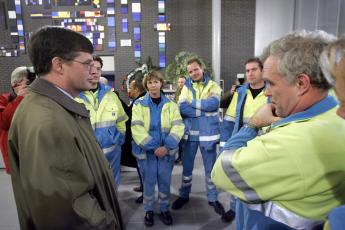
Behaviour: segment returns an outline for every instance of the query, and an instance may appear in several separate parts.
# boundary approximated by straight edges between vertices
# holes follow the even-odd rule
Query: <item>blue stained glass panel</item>
[[[142,21],[141,20],[141,13],[132,13],[132,20],[136,22]]]
[[[120,10],[121,13],[124,14],[128,14],[128,5],[121,5]]]
[[[166,16],[161,14],[159,14],[158,17],[158,21],[161,22],[165,22],[166,20]]]
[[[115,17],[108,17],[107,20],[107,25],[113,27],[115,27]]]
[[[128,31],[128,22],[127,18],[123,18],[122,21],[122,32],[127,33]]]

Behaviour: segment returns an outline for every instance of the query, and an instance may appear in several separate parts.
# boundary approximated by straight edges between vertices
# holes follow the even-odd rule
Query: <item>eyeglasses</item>
[[[76,60],[71,60],[71,61],[79,63],[87,67],[89,72],[90,71],[91,71],[92,68],[95,67],[93,60],[88,60],[84,62],[83,62]]]

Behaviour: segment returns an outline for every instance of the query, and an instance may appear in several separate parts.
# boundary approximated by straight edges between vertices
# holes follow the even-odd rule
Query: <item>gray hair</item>
[[[28,71],[26,66],[20,66],[13,70],[13,72],[11,74],[11,84],[15,83],[13,82],[18,82],[22,80],[23,78],[27,78],[28,74]]]
[[[310,32],[304,31],[299,31],[287,35],[271,43],[264,51],[262,57],[264,60],[271,56],[278,58],[278,72],[284,76],[285,76],[289,83],[294,83],[298,75],[303,73],[309,76],[312,85],[317,88],[329,90],[332,86],[328,83],[319,67],[319,62],[320,56],[324,48],[331,42],[335,40],[335,37],[323,31],[314,31]]]

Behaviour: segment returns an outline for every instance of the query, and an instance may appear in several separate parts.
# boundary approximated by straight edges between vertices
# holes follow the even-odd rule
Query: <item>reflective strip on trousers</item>
[[[182,186],[184,187],[188,187],[192,185],[192,176],[183,176],[182,179]]]
[[[220,134],[216,134],[218,135],[206,136],[200,136],[199,139],[201,141],[215,141],[219,140],[220,136]]]
[[[305,218],[294,213],[270,201],[271,202],[267,202],[259,204],[246,204],[249,209],[261,212],[262,213],[266,216],[276,221],[284,224],[292,228],[300,230],[311,229],[316,226],[322,223],[324,221],[318,221]]]

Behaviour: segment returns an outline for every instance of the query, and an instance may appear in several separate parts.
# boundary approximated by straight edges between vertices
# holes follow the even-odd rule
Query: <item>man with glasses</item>
[[[92,77],[89,81],[92,86],[90,90],[84,91],[80,93],[76,100],[81,103],[85,104],[86,107],[90,114],[91,124],[97,139],[104,153],[110,164],[115,180],[116,187],[118,187],[120,183],[121,153],[121,147],[125,140],[126,122],[128,118],[117,95],[112,90],[110,87],[99,82],[103,65],[103,61],[99,56],[95,55],[93,58],[93,67],[90,72]]]
[[[30,86],[29,91],[20,104],[13,119],[9,133],[9,152],[12,183],[18,214],[21,229],[123,229],[123,225],[112,174],[102,151],[95,139],[90,122],[89,114],[85,107],[73,99],[82,91],[89,90],[92,86],[92,72],[95,68],[92,57],[93,47],[90,41],[80,34],[64,28],[48,26],[40,29],[30,37],[28,53],[38,77]]]

